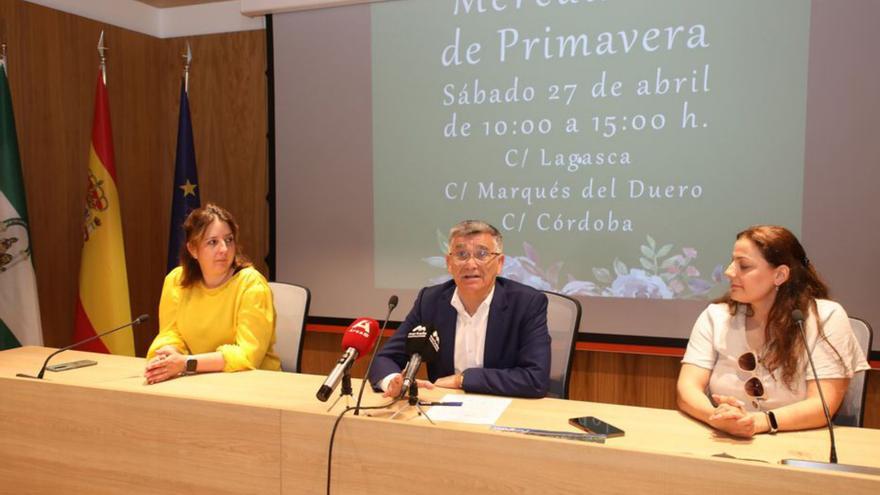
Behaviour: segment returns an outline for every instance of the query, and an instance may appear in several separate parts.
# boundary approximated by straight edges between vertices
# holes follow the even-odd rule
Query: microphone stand
[[[419,400],[418,391],[418,386],[416,380],[413,380],[409,387],[408,396],[408,406],[417,408],[418,414],[424,416],[432,425],[436,425],[431,418],[427,415],[426,411],[422,408],[422,404]],[[394,420],[393,419],[403,412],[407,408],[400,408],[388,419]]]
[[[37,376],[28,375],[23,373],[17,373],[16,376],[20,377],[43,380],[46,369],[50,359],[60,353],[87,343],[127,327],[137,325],[149,319],[149,315],[143,314],[134,320],[111,330],[96,335],[57,350],[49,355],[44,362]]]
[[[398,304],[398,298],[396,295],[392,295],[389,299],[388,304],[388,310],[377,339],[371,351],[371,356],[366,369],[365,374],[360,387],[359,392],[353,415],[359,415],[365,385],[369,380],[369,374],[373,363],[375,359],[376,353],[391,314]]]
[[[792,318],[798,325],[808,358],[809,363],[816,383],[822,405],[830,436],[831,445],[828,463],[815,461],[792,459],[783,459],[781,463],[788,466],[838,471],[851,472],[875,475],[880,475],[880,469],[871,467],[852,465],[838,464],[837,459],[836,446],[833,425],[829,409],[820,385],[813,360],[811,351],[808,344],[806,334],[804,327],[804,318],[803,314],[799,309],[795,309],[792,313]]]
[[[349,399],[353,397],[353,390],[351,376],[351,368],[354,361],[352,361],[351,364],[344,369],[341,381],[340,392],[339,396],[333,402],[327,410],[328,412],[333,409],[342,397],[347,397],[346,402],[346,408],[348,408],[350,404]]]
[[[823,408],[824,413],[830,437],[830,447],[829,462],[833,464],[837,463],[836,445],[835,441],[833,424],[828,406],[821,387],[818,382],[818,377],[814,363],[812,358],[812,354],[808,344],[804,327],[803,315],[800,313],[795,316],[805,348],[807,352],[808,360],[813,374]]]

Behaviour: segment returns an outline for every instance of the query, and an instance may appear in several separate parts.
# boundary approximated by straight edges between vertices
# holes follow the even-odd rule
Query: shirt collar
[[[457,311],[461,315],[467,316],[468,318],[472,317],[465,308],[463,303],[460,298],[458,289],[456,286],[450,303]],[[478,307],[473,316],[475,316],[482,311],[488,309],[493,299],[495,290],[495,285],[493,284],[492,288],[486,297]]]

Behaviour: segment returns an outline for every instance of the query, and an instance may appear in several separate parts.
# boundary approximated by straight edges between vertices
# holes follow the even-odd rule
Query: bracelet
[[[462,389],[463,389],[464,374],[463,372],[457,376],[457,388]]]

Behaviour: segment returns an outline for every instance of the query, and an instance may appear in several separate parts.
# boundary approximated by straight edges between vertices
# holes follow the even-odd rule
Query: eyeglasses
[[[737,361],[739,368],[743,371],[752,373],[752,377],[744,383],[744,387],[746,394],[753,398],[753,405],[760,410],[759,400],[763,400],[765,392],[764,386],[760,379],[756,376],[756,372],[758,360],[754,351],[748,351],[739,357]]]
[[[462,264],[467,263],[472,256],[476,262],[476,263],[481,264],[487,263],[502,253],[500,252],[492,252],[485,248],[481,248],[473,253],[463,249],[451,252],[450,255],[456,264]]]

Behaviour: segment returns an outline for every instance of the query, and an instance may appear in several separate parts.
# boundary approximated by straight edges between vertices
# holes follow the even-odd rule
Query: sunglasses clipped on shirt
[[[744,389],[747,395],[753,399],[753,405],[760,409],[759,401],[763,399],[765,392],[763,384],[756,374],[758,361],[757,356],[754,351],[747,351],[740,356],[737,361],[740,370],[752,373],[752,377],[745,382]]]

